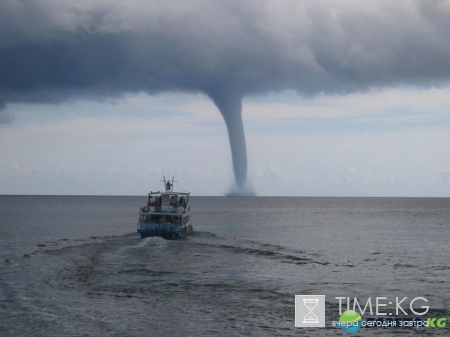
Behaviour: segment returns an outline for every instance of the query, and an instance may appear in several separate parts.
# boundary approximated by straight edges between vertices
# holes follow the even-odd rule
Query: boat
[[[172,182],[163,176],[164,192],[159,191],[155,192],[151,191],[148,195],[148,200],[147,205],[140,208],[139,215],[139,221],[137,231],[141,236],[141,238],[152,237],[161,237],[174,240],[184,238],[190,234],[193,230],[190,211],[190,204],[189,202],[190,192],[176,192],[173,190],[174,182],[176,182],[172,176]]]

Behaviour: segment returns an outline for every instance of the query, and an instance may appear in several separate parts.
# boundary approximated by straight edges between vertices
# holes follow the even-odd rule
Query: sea
[[[191,197],[194,232],[185,239],[171,241],[160,238],[141,239],[136,232],[139,208],[146,203],[146,197],[88,196],[0,196],[0,336],[170,336],[347,336],[341,328],[333,325],[348,298],[351,306],[355,298],[363,305],[369,301],[374,306],[372,315],[367,312],[361,318],[373,316],[377,319],[400,318],[420,318],[424,321],[450,317],[450,198],[336,198],[268,197]],[[325,327],[295,327],[295,295],[325,295]],[[441,319],[441,326],[362,326],[356,336],[449,336],[449,329]],[[400,305],[406,313],[396,311],[394,300],[406,298]],[[414,315],[409,307],[422,314],[426,305],[429,310],[423,315]],[[380,305],[375,309],[377,296]]]

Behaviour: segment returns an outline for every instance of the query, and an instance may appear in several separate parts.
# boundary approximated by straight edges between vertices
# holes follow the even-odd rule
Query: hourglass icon
[[[307,314],[303,319],[303,323],[313,324],[315,323],[319,323],[318,317],[313,313],[313,309],[318,305],[319,299],[305,298],[304,297],[303,302],[304,306],[308,309],[308,313]]]

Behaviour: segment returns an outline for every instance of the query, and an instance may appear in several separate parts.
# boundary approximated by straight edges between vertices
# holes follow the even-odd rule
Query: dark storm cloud
[[[346,93],[376,87],[401,85],[430,86],[447,84],[450,74],[450,1],[341,1],[323,0],[245,1],[239,0],[217,1],[122,1],[0,0],[0,105],[15,102],[55,103],[78,98],[101,99],[129,92],[193,91],[205,93],[211,97],[223,114],[232,137],[234,124],[238,130],[236,137],[244,141],[244,148],[236,158],[245,158],[245,140],[240,120],[241,98],[246,95],[289,89],[307,95],[322,93]],[[233,107],[237,117],[226,118]],[[244,170],[246,165],[234,164]]]
[[[400,84],[427,86],[448,82],[450,75],[450,9],[449,1],[416,2],[368,1],[182,1],[61,1],[57,0],[35,1],[3,0],[0,7],[0,98],[3,103],[23,101],[36,102],[56,102],[79,97],[95,98],[142,90],[150,93],[169,90],[220,92],[225,88],[238,96],[288,89],[307,94],[334,92],[343,93],[375,86],[390,86]]]

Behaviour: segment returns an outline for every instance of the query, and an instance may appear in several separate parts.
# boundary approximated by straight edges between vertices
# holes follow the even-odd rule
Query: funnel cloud
[[[228,135],[232,156],[232,162],[236,185],[239,189],[243,190],[245,186],[247,178],[247,157],[245,136],[242,118],[242,99],[237,95],[224,90],[209,94],[209,95],[219,110],[223,117],[227,127]]]
[[[245,1],[229,0],[212,2],[208,0],[176,1],[154,1],[150,0],[120,1],[3,0],[0,4],[0,109],[11,103],[59,103],[77,99],[99,100],[120,97],[127,93],[144,92],[150,94],[170,91],[204,93],[212,99],[224,118],[228,131],[236,185],[241,189],[245,188],[247,176],[247,157],[242,115],[242,97],[292,89],[302,95],[343,94],[371,89],[398,86],[430,87],[448,85],[450,77],[450,11],[449,1],[425,1],[409,0],[398,2],[387,0],[348,1],[338,0],[255,0]],[[13,117],[3,113],[0,117],[0,123],[12,123]]]

